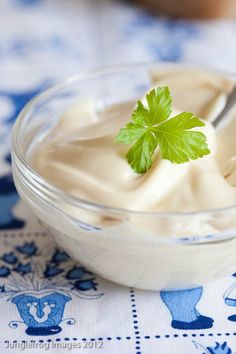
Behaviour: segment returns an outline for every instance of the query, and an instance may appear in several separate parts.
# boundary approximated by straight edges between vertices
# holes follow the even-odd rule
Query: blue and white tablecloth
[[[201,354],[205,353],[224,354],[236,353],[236,273],[206,287],[174,292],[145,292],[119,286],[98,277],[74,262],[45,232],[39,223],[19,199],[12,180],[9,147],[10,130],[18,113],[29,99],[50,84],[82,70],[112,63],[150,60],[173,61],[187,61],[210,64],[219,68],[236,69],[236,50],[235,43],[236,21],[191,22],[175,21],[154,17],[123,2],[101,0],[0,0],[0,7],[0,353],[30,353],[55,352],[118,354]]]

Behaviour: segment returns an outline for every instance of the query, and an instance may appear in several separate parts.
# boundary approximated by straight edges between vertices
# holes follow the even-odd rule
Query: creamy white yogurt
[[[129,165],[125,158],[125,154],[128,148],[126,145],[115,143],[115,137],[118,132],[130,119],[131,112],[134,108],[134,103],[130,102],[110,107],[98,113],[90,101],[73,107],[61,117],[58,123],[37,148],[32,157],[31,162],[36,172],[51,183],[72,195],[103,205],[133,210],[148,211],[193,211],[224,207],[236,204],[236,144],[235,140],[236,120],[236,112],[225,128],[216,132],[210,123],[225,104],[226,96],[233,86],[231,81],[213,73],[197,70],[184,70],[180,71],[166,70],[152,72],[153,87],[168,85],[173,97],[174,111],[172,115],[176,114],[180,111],[189,111],[200,117],[206,121],[206,126],[198,129],[204,132],[207,137],[211,154],[200,159],[183,164],[174,164],[167,160],[161,159],[158,150],[154,157],[154,162],[150,170],[142,175],[136,174]]]

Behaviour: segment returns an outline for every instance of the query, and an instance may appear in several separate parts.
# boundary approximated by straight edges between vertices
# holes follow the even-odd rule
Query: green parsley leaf
[[[147,132],[143,134],[131,148],[127,153],[126,157],[130,165],[136,173],[144,173],[151,167],[152,163],[152,156],[156,148],[157,144],[157,140],[154,135],[151,132],[147,131]]]
[[[167,159],[174,163],[182,163],[202,157],[210,153],[208,148],[206,136],[201,132],[195,131],[191,131],[192,128],[201,127],[205,125],[199,118],[188,112],[184,112],[172,118],[169,118],[172,111],[172,99],[168,87],[160,87],[150,91],[146,96],[147,108],[139,99],[137,106],[132,115],[131,120],[125,127],[121,129],[116,137],[116,141],[128,144],[134,143],[127,153],[126,157],[130,165],[136,173],[144,173],[152,166],[152,157],[158,145],[159,148],[162,159]]]
[[[149,108],[150,124],[151,125],[158,124],[168,119],[172,111],[172,98],[168,87],[159,87],[161,88],[151,90],[146,96],[147,103]]]
[[[137,140],[145,133],[146,129],[141,125],[132,123],[128,123],[125,128],[120,129],[120,131],[116,139],[117,142],[122,142],[126,144],[129,144],[136,141]]]
[[[206,137],[203,133],[195,131],[189,131],[189,129],[197,127],[201,127],[205,125],[200,119],[196,117],[191,113],[184,112],[168,120],[158,126],[153,128],[153,131],[157,140],[157,143],[159,146],[162,158],[167,159],[174,163],[182,163],[197,159],[206,155],[210,153],[208,146],[206,142]]]
[[[137,124],[141,124],[145,126],[150,126],[160,123],[165,120],[169,117],[172,111],[172,99],[168,87],[162,87],[155,89],[151,90],[146,96],[148,106],[148,110],[139,99],[137,106],[132,115],[132,119],[133,123]]]

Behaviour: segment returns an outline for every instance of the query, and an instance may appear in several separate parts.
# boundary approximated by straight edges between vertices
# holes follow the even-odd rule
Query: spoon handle
[[[235,86],[228,96],[227,99],[227,101],[223,109],[212,123],[215,128],[219,125],[219,123],[225,119],[226,119],[227,114],[236,103],[236,86]]]

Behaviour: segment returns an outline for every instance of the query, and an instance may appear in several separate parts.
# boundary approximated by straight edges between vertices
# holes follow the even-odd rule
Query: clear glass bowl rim
[[[11,137],[11,148],[12,154],[16,156],[29,174],[36,180],[44,190],[49,192],[74,206],[89,210],[119,214],[125,214],[163,218],[198,216],[208,216],[214,214],[225,214],[231,212],[236,212],[236,204],[228,207],[209,209],[194,211],[143,211],[112,207],[108,205],[103,205],[98,203],[87,201],[78,197],[71,195],[56,187],[49,182],[34,171],[28,163],[23,153],[19,139],[19,130],[21,125],[27,118],[28,111],[38,104],[43,99],[64,89],[77,82],[92,78],[93,77],[99,77],[99,75],[116,73],[118,71],[125,71],[136,68],[139,69],[148,69],[159,66],[160,67],[193,68],[197,68],[214,72],[223,75],[231,75],[236,77],[236,72],[228,71],[215,68],[206,65],[202,65],[186,62],[158,62],[144,62],[117,64],[97,68],[90,70],[84,71],[78,74],[71,76],[59,83],[52,86],[38,94],[27,103],[18,116],[13,127]]]

